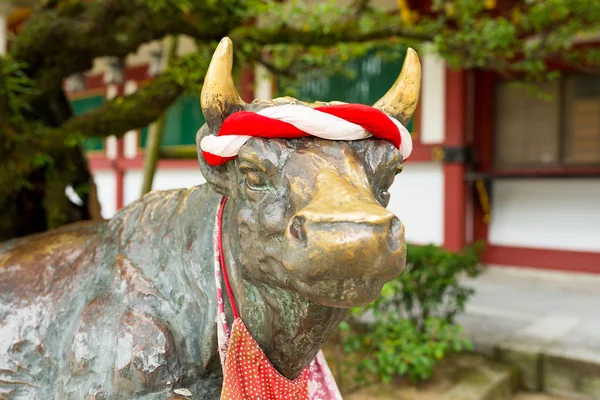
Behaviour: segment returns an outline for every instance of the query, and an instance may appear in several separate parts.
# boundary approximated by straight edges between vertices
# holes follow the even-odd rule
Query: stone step
[[[476,350],[491,358],[517,367],[520,374],[520,387],[526,390],[566,396],[570,399],[600,400],[600,313],[599,278],[595,277],[573,277],[567,274],[555,275],[509,272],[496,269],[471,283],[476,292],[465,313],[457,319],[466,334],[473,342]]]
[[[451,400],[506,400],[511,399],[517,387],[517,373],[506,365],[488,362],[472,369],[456,385],[440,398]]]
[[[511,399],[514,400],[574,400],[574,398],[570,397],[557,396],[545,394],[535,393],[531,393],[521,392],[516,395]]]
[[[415,383],[405,380],[398,380],[389,384],[376,384],[349,392],[343,393],[344,400],[436,400],[440,399],[449,400],[511,400],[517,388],[516,369],[498,362],[494,362],[480,356],[471,354],[457,354],[443,361],[441,366],[437,369],[433,379],[427,382]]]

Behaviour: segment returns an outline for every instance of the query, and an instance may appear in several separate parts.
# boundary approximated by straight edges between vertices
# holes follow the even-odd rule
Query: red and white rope
[[[226,118],[219,131],[218,135],[210,135],[203,138],[200,144],[201,149],[205,158],[210,165],[220,165],[236,157],[242,146],[252,137],[279,138],[296,138],[312,136],[330,140],[358,140],[367,138],[372,136],[391,141],[406,161],[412,151],[412,140],[409,132],[399,121],[372,107],[358,104],[342,104],[311,108],[303,105],[288,104],[266,108],[256,113],[244,111],[235,113]]]

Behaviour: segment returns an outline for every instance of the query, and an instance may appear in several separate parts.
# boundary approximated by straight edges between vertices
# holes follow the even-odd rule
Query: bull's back
[[[29,398],[36,391],[51,390],[61,369],[65,368],[65,340],[73,329],[79,314],[86,303],[85,282],[96,279],[97,269],[93,267],[93,259],[98,256],[98,246],[106,229],[106,223],[77,223],[57,230],[8,241],[0,245],[0,394],[10,394],[10,398]]]
[[[94,398],[119,393],[116,398],[141,398],[154,392],[160,399],[178,385],[193,385],[202,393],[200,378],[218,367],[216,352],[214,283],[211,262],[212,228],[218,195],[204,187],[194,189],[154,192],[127,207],[106,223],[79,223],[53,231],[0,244],[0,399],[4,393],[13,399]]]
[[[31,300],[61,286],[61,282],[72,279],[77,273],[80,265],[77,261],[87,254],[94,251],[100,234],[104,231],[106,224],[102,222],[83,222],[66,226],[62,228],[40,234],[33,235],[8,241],[0,244],[0,304],[10,301],[22,301]]]

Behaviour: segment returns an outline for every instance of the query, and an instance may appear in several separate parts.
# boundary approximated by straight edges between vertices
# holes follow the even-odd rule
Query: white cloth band
[[[266,108],[258,112],[259,115],[289,123],[309,135],[329,140],[358,140],[367,138],[373,135],[358,125],[333,115],[325,113],[303,105],[288,104]],[[203,151],[223,157],[235,157],[243,145],[254,136],[240,135],[226,135],[222,136],[208,135],[202,139],[200,146]],[[412,151],[412,138],[407,129],[397,119],[387,116],[398,127],[401,137],[401,145],[399,151],[406,160]]]

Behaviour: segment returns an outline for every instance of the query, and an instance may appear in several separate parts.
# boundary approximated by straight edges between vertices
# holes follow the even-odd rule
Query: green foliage
[[[47,164],[51,159],[48,155],[42,152],[36,152],[30,156],[19,150],[29,147],[32,140],[40,135],[40,125],[26,120],[24,113],[30,110],[30,106],[25,99],[29,96],[36,93],[33,82],[23,71],[26,67],[25,63],[17,62],[9,56],[0,56],[0,160],[4,161],[0,165],[0,204],[7,199],[11,193],[25,187],[30,187],[30,184],[20,172],[25,164],[34,168]],[[9,181],[5,176],[12,176]]]
[[[211,43],[211,45],[200,45],[198,51],[182,57],[173,61],[166,73],[173,77],[175,82],[179,85],[184,88],[187,93],[199,94],[201,91],[205,75],[212,56],[212,53],[216,47],[217,43]]]
[[[425,380],[430,378],[437,363],[449,352],[458,352],[462,350],[471,348],[470,342],[462,336],[460,327],[442,319],[431,317],[424,321],[424,329],[420,330],[408,320],[392,315],[389,319],[376,321],[372,330],[367,333],[353,333],[348,335],[344,343],[344,352],[349,356],[345,361],[345,366],[354,377],[357,384],[363,384],[378,380],[388,384],[394,376],[407,376],[413,380]],[[349,325],[345,324],[342,329],[350,329]]]
[[[10,117],[13,123],[19,124],[24,122],[22,113],[30,108],[24,98],[26,96],[35,93],[33,82],[23,71],[27,66],[23,63],[17,62],[9,56],[0,56],[0,112],[5,111]]]
[[[438,24],[439,29],[434,37],[435,48],[453,67],[472,68],[488,68],[518,76],[521,80],[533,82],[556,78],[556,72],[552,73],[545,62],[549,57],[568,58],[577,65],[590,65],[597,55],[590,57],[589,53],[597,53],[596,49],[586,49],[582,52],[574,49],[575,41],[587,34],[594,34],[600,27],[600,2],[585,0],[535,0],[519,2],[510,9],[497,13],[496,0],[435,0],[433,4],[434,10],[439,13],[437,19],[425,23]]]
[[[437,363],[448,353],[470,348],[470,342],[461,334],[461,328],[455,324],[455,316],[464,310],[467,301],[474,291],[460,282],[461,277],[476,277],[480,272],[478,260],[480,245],[468,247],[461,253],[452,253],[435,246],[408,246],[406,270],[396,279],[385,285],[379,298],[365,307],[353,309],[349,320],[340,325],[344,339],[344,350],[347,355],[345,366],[347,372],[354,375],[358,384],[376,380],[388,382],[395,376],[407,376],[414,380],[423,380],[430,377]],[[364,324],[370,319],[374,322]]]

